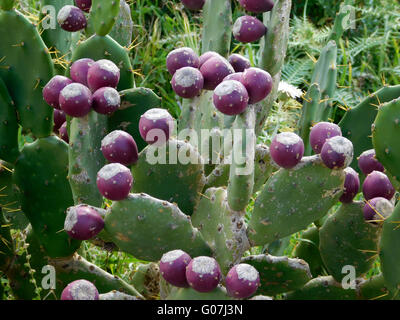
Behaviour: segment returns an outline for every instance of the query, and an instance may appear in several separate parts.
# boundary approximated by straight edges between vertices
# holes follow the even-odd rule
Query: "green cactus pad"
[[[394,180],[400,183],[400,151],[399,147],[400,125],[400,99],[396,99],[381,106],[380,107],[374,123],[372,134],[372,140],[374,148],[376,152],[376,157],[389,172]]]
[[[21,194],[21,206],[23,211],[31,223],[34,230],[49,257],[56,258],[69,256],[80,246],[80,241],[72,240],[64,230],[65,213],[66,209],[74,204],[70,187],[67,179],[68,163],[68,148],[66,143],[55,136],[46,138],[41,138],[30,144],[25,145],[15,165],[14,174],[14,180]]]
[[[109,36],[105,36],[93,35],[88,39],[80,43],[75,49],[72,56],[72,62],[84,58],[90,58],[96,61],[101,59],[105,59],[113,61],[117,65],[120,70],[120,80],[117,89],[119,91],[132,88],[134,85],[134,81],[131,62],[128,52],[128,49],[122,47],[113,39]],[[69,75],[69,70],[67,70],[67,75]]]
[[[199,229],[204,238],[213,250],[214,256],[218,262],[223,273],[226,274],[232,266],[239,262],[244,252],[250,247],[246,235],[246,229],[243,217],[244,212],[236,212],[231,210],[227,202],[227,193],[226,189],[220,188],[209,188],[202,197],[198,207],[192,218],[193,226]]]
[[[140,135],[139,128],[139,123],[141,115],[145,113],[148,110],[154,108],[159,108],[161,104],[161,98],[156,95],[151,89],[145,88],[135,88],[126,90],[120,92],[121,100],[121,105],[119,109],[110,116],[108,118],[108,124],[109,132],[116,130],[122,130],[127,132],[134,138],[139,150],[140,151],[144,149],[147,144]]]
[[[281,169],[272,175],[255,201],[254,210],[250,220],[248,229],[249,233],[249,240],[256,245],[263,245],[284,237],[306,228],[312,222],[324,216],[333,205],[337,202],[343,191],[344,180],[345,176],[343,170],[331,170],[324,166],[319,156],[304,157],[301,162],[294,168],[289,170]]]
[[[238,115],[233,125],[234,134],[235,136],[231,159],[232,163],[230,167],[229,181],[227,190],[228,194],[227,198],[230,208],[235,211],[241,211],[246,208],[253,193],[254,181],[254,172],[255,144],[256,138],[254,133],[255,121],[255,113],[253,108],[248,107],[244,113]],[[238,139],[237,132],[240,132],[240,138]]]
[[[219,286],[211,292],[203,293],[199,292],[191,288],[178,288],[174,287],[166,298],[165,300],[232,300],[232,298],[228,296],[225,287]]]
[[[285,252],[289,245],[292,237],[291,235],[280,239],[276,240],[270,243],[264,248],[268,254],[275,256],[284,256],[285,254]]]
[[[399,265],[400,253],[399,247],[400,239],[400,205],[398,202],[391,216],[384,221],[379,248],[379,253],[381,264],[381,270],[385,280],[385,284],[391,292],[395,295],[397,299],[400,298],[400,263]]]
[[[231,2],[230,0],[213,0],[211,1],[206,1],[203,10],[203,25],[204,25],[202,37],[202,53],[209,51],[213,51],[217,52],[223,56],[227,56],[230,50],[231,38],[232,15]]]
[[[278,257],[262,254],[261,255],[249,256],[243,258],[241,262],[249,264],[256,268],[260,275],[260,286],[256,294],[269,295],[274,295],[291,291],[296,290],[304,286],[312,277],[308,265],[304,260],[289,258],[285,256]]]
[[[177,206],[168,202],[157,199],[145,194],[130,194],[127,199],[113,203],[106,214],[105,221],[105,229],[111,236],[113,240],[121,250],[131,254],[137,258],[147,261],[158,261],[164,253],[176,249],[180,249],[192,256],[211,255],[211,250],[204,240],[200,232],[192,226],[190,218],[181,212]]]
[[[361,174],[360,168],[359,170],[356,156],[357,158],[363,152],[373,148],[371,137],[371,127],[377,115],[379,105],[393,100],[400,96],[400,85],[388,86],[382,88],[365,99],[357,106],[347,111],[339,124],[341,128],[343,136],[349,139],[353,143],[355,156],[352,162],[351,167]]]
[[[42,89],[52,77],[54,72],[51,57],[46,46],[40,36],[35,26],[25,17],[16,10],[0,12],[0,49],[0,77],[5,83],[13,100],[19,116],[20,123],[26,132],[30,132],[37,137],[45,137],[51,134],[53,126],[53,108],[47,105],[43,99],[42,94]],[[13,30],[11,37],[10,30]]]
[[[367,280],[362,280],[360,284],[358,284],[359,299],[366,300],[389,300],[393,298],[393,294],[386,288],[383,275],[381,273],[372,277]]]
[[[357,294],[355,289],[344,289],[341,284],[335,281],[333,277],[329,276],[323,276],[321,277],[315,278],[310,281],[302,288],[296,291],[287,294],[285,297],[286,300],[357,300]]]
[[[18,130],[19,130],[16,111],[14,107],[14,104],[8,92],[7,88],[0,77],[0,159],[13,163],[19,155],[18,140]]]
[[[341,282],[343,277],[347,274],[342,274],[342,268],[347,265],[354,266],[357,278],[363,275],[371,269],[378,252],[378,242],[380,235],[380,227],[366,222],[364,218],[363,210],[364,202],[354,202],[349,204],[342,204],[338,210],[326,220],[319,233],[320,237],[320,243],[319,247],[322,259],[328,271],[337,281]]]
[[[110,32],[114,25],[117,20],[118,15],[120,10],[120,4],[118,0],[93,0],[89,19],[91,20],[94,29],[97,35],[102,36],[106,36]]]
[[[158,147],[148,146],[140,153],[138,162],[132,166],[132,173],[135,182],[132,187],[132,191],[138,193],[142,192],[163,200],[177,203],[178,206],[185,214],[192,215],[200,200],[201,192],[205,184],[205,180],[202,159],[195,148],[188,143],[182,141],[170,139],[164,146]]]
[[[109,34],[109,35],[123,47],[129,47],[132,41],[133,23],[131,15],[131,10],[129,4],[127,4],[125,0],[120,0],[120,8],[118,16],[116,21],[112,29]]]
[[[87,116],[80,118],[71,118],[69,122],[69,168],[68,177],[74,199],[75,204],[83,203],[98,207],[102,206],[103,198],[97,187],[96,180],[98,171],[104,166],[106,162],[101,150],[101,142],[107,133],[107,116],[99,114],[92,110]]]
[[[276,171],[276,168],[272,164],[269,149],[266,145],[260,144],[256,146],[255,151],[254,184],[253,191],[259,191],[271,175],[273,171]]]
[[[313,226],[303,232],[301,237],[293,252],[293,256],[305,260],[309,264],[310,270],[313,276],[315,277],[322,274],[324,266],[320,253],[319,248],[319,231],[317,227]]]

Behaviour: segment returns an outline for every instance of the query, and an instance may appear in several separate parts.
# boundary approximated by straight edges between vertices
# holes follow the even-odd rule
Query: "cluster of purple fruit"
[[[76,6],[71,5],[67,5],[61,8],[57,16],[57,20],[62,29],[70,32],[74,32],[79,31],[86,28],[87,24],[87,18],[84,14],[89,12],[92,5],[92,0],[75,0]]]
[[[265,25],[259,20],[255,17],[249,15],[245,15],[238,18],[235,22],[233,26],[233,34],[236,40],[243,43],[247,43],[254,42],[259,40],[267,33],[267,29]],[[240,5],[246,10],[253,13],[262,13],[267,12],[272,10],[274,6],[274,0],[239,0]]]
[[[199,57],[191,48],[184,47],[172,51],[168,54],[166,63],[168,70],[172,76],[171,84],[174,91],[177,95],[183,98],[193,98],[199,95],[204,90],[214,91],[213,100],[215,107],[222,113],[228,115],[236,115],[244,112],[249,104],[254,104],[261,101],[267,97],[272,89],[272,78],[268,72],[258,68],[251,67],[250,61],[244,57],[238,54],[233,54],[227,59],[215,52],[210,51],[205,53]]]
[[[46,85],[43,90],[43,97],[46,102],[56,110],[54,114],[54,130],[59,129],[61,137],[68,143],[68,136],[66,130],[65,114],[74,117],[85,117],[92,109],[101,114],[110,115],[118,109],[121,103],[120,96],[116,88],[120,79],[120,70],[112,61],[104,59],[96,61],[88,58],[84,58],[78,60],[73,63],[70,69],[70,78],[59,75],[54,76]]]
[[[222,273],[218,262],[213,258],[205,256],[196,257],[192,259],[187,253],[181,250],[174,250],[164,254],[160,261],[160,270],[161,274],[166,281],[172,285],[177,287],[184,288],[190,287],[199,292],[205,293],[213,290],[220,284],[222,277]],[[257,290],[260,284],[260,279],[258,271],[252,266],[247,264],[238,264],[231,268],[226,277],[225,283],[228,294],[235,298],[247,298],[253,295]]]

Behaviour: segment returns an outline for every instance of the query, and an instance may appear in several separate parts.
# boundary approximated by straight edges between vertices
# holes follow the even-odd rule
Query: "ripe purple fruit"
[[[163,277],[166,281],[174,286],[179,287],[189,287],[186,277],[186,268],[189,264],[192,258],[185,252],[181,250],[174,250],[169,252],[168,252],[163,255],[160,261],[160,272]]]
[[[149,144],[153,144],[157,143],[158,147],[162,145],[170,138],[170,133],[174,127],[174,120],[167,110],[159,108],[155,108],[149,110],[142,115],[139,122],[139,129],[141,137]]]
[[[370,150],[365,151],[359,156],[358,161],[358,165],[362,172],[366,175],[367,175],[373,171],[378,171],[383,172],[384,168],[382,164],[376,159],[376,154],[374,149],[370,149]]]
[[[241,82],[243,74],[243,72],[237,72],[232,74],[231,74],[224,78],[223,81],[231,80],[235,80]],[[247,89],[246,90],[247,92]]]
[[[321,157],[324,163],[328,168],[333,169],[339,169],[347,167],[351,162],[353,158],[353,145],[350,140],[341,136],[335,136],[335,137],[328,139],[323,146],[321,152]]]
[[[238,81],[234,80],[226,80],[219,84],[214,91],[213,98],[213,102],[216,108],[222,113],[228,115],[236,115],[244,112],[248,105],[249,96],[246,89],[243,84]]]
[[[88,86],[87,80],[87,76],[89,68],[95,63],[95,61],[89,58],[84,58],[78,60],[73,63],[70,69],[70,76],[73,81],[76,82],[80,83],[86,86]]]
[[[233,26],[233,34],[236,40],[243,43],[248,43],[257,41],[263,37],[267,33],[267,28],[261,21],[254,17],[250,16],[240,16],[236,21]]]
[[[381,197],[377,197],[369,200],[365,203],[363,210],[365,220],[370,221],[375,221],[377,222],[382,221],[391,215],[394,209],[394,207],[390,201],[385,198]]]
[[[310,143],[312,148],[316,154],[322,153],[321,152],[322,148],[326,141],[326,140],[335,136],[342,136],[342,134],[341,130],[339,126],[333,123],[327,122],[319,122],[312,127],[310,133]]]
[[[56,75],[49,81],[43,89],[43,97],[47,104],[51,106],[56,109],[60,109],[59,100],[59,96],[61,91],[68,85],[73,83],[74,82],[70,79],[66,77],[58,75]]]
[[[138,159],[138,149],[136,143],[134,139],[131,135],[124,131],[119,130],[115,130],[110,133],[104,137],[101,143],[101,150],[105,158],[111,163],[118,163],[122,164],[126,166],[136,163]]]
[[[204,79],[201,73],[198,69],[191,67],[184,67],[177,70],[173,76],[171,81],[172,87],[175,93],[179,96],[185,98],[193,98],[199,95],[203,89],[204,83]]]
[[[246,58],[241,55],[237,54],[232,54],[228,59],[229,63],[231,64],[235,71],[236,72],[243,72],[247,69],[251,67],[250,61]]]
[[[77,7],[84,11],[88,13],[90,11],[92,4],[92,0],[75,0],[75,3]]]
[[[84,117],[90,112],[92,104],[92,95],[89,89],[85,86],[79,83],[73,83],[68,85],[60,92],[59,101],[60,106],[63,111],[68,115],[72,117]]]
[[[55,109],[54,112],[53,117],[54,123],[53,132],[57,133],[66,120],[66,116],[64,112],[61,110]]]
[[[68,145],[69,141],[69,138],[67,128],[67,122],[65,121],[61,127],[59,129],[59,134],[60,138],[66,142]]]
[[[96,236],[104,227],[104,221],[100,214],[93,208],[87,205],[83,205],[81,204],[67,209],[67,214],[64,225],[64,229],[68,234],[72,238],[80,240],[88,240]]]
[[[57,20],[62,29],[63,29],[70,32],[75,32],[84,29],[87,25],[87,21],[85,16],[81,9],[77,7],[71,5],[67,5],[63,7],[62,7],[57,16]]]
[[[93,102],[92,106],[95,111],[101,114],[110,115],[114,113],[120,106],[121,102],[120,96],[117,90],[113,88],[109,87],[104,87],[97,90],[93,95]]]
[[[77,280],[70,283],[66,286],[62,292],[61,296],[61,300],[99,300],[99,293],[97,289],[94,284],[86,280],[82,279],[81,280]]]
[[[204,90],[214,90],[223,80],[226,77],[230,74],[235,73],[233,68],[226,59],[220,56],[221,57],[212,57],[205,61],[203,65],[201,66],[200,71],[204,78]]]
[[[120,71],[118,67],[110,60],[103,59],[97,61],[91,65],[88,71],[87,76],[87,80],[88,86],[93,92],[103,87],[108,87],[117,88],[120,78]]]
[[[201,67],[205,62],[211,58],[216,57],[222,58],[222,56],[216,52],[212,51],[208,51],[201,55],[199,59],[200,61],[199,68],[201,68]]]
[[[246,88],[248,92],[249,96],[249,103],[252,104],[259,102],[266,98],[272,90],[272,77],[268,72],[261,69],[252,67],[245,70],[242,76],[242,83]]]
[[[246,10],[255,13],[259,13],[271,11],[274,5],[274,1],[272,0],[239,0],[240,5]]]
[[[299,136],[294,133],[290,132],[284,132],[275,136],[272,141],[270,147],[270,151],[271,157],[276,164],[283,168],[288,169],[292,168],[298,164],[301,160],[304,154],[304,144],[302,140]]]
[[[345,174],[344,191],[342,195],[339,200],[343,203],[351,203],[357,194],[359,190],[360,184],[359,176],[357,172],[353,169],[350,167],[348,167],[344,169]]]
[[[179,69],[184,67],[188,67],[199,68],[200,62],[198,55],[194,51],[193,49],[186,47],[181,47],[183,48],[176,49],[172,51],[167,55],[166,62],[167,68],[170,74],[173,75]]]
[[[213,258],[205,256],[200,256],[192,259],[186,269],[186,278],[190,286],[195,290],[201,292],[209,292],[215,289],[218,285],[221,280],[221,272],[220,267],[216,260]]]
[[[385,198],[389,200],[394,196],[395,190],[390,181],[388,177],[383,173],[379,171],[373,171],[368,175],[364,181],[362,189],[363,189],[364,198],[367,200],[377,197],[381,197]]]
[[[205,3],[205,0],[182,0],[183,5],[188,9],[190,10],[197,11],[202,9]]]
[[[248,264],[238,264],[231,268],[227,275],[226,280],[226,285],[227,293],[231,296],[235,298],[247,298],[253,295],[257,290],[260,284],[260,280],[259,273],[254,267]]]
[[[133,178],[129,169],[126,167],[118,163],[113,163],[105,165],[98,173],[97,176],[97,185],[98,189],[102,195],[106,198],[110,200],[117,201],[125,199],[129,195],[133,182]]]

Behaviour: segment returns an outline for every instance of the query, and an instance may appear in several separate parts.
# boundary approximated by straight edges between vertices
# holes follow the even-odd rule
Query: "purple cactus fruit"
[[[90,112],[93,100],[92,99],[92,94],[89,89],[85,86],[79,83],[73,83],[68,85],[60,92],[59,101],[60,106],[63,111],[68,115],[72,117],[84,117]]]
[[[77,280],[70,283],[66,286],[62,292],[61,296],[61,300],[99,300],[99,293],[97,289],[94,284],[86,280],[82,279],[81,280]]]
[[[65,121],[61,127],[59,129],[59,134],[60,138],[66,142],[68,145],[69,141],[69,138],[67,128],[67,122]]]
[[[121,164],[117,163],[112,163],[104,166],[97,174],[97,185],[98,189],[102,195],[106,198],[110,200],[117,201],[125,199],[129,195],[133,182],[133,178],[131,173],[129,169]]]
[[[339,169],[347,167],[352,162],[353,156],[353,145],[350,140],[341,136],[336,136],[327,140],[323,146],[321,152],[321,157],[324,163],[328,168],[333,169]]]
[[[56,109],[60,109],[59,100],[59,96],[61,91],[68,85],[73,83],[74,82],[70,79],[66,77],[58,75],[56,75],[49,81],[43,89],[43,97],[47,104],[51,106]]]
[[[254,17],[245,15],[247,16],[242,16],[237,19],[233,26],[233,34],[236,40],[243,43],[248,43],[257,41],[263,37],[267,33],[267,28],[261,21]]]
[[[138,159],[138,149],[136,143],[134,139],[131,135],[124,131],[119,130],[115,130],[110,133],[104,137],[101,143],[101,150],[105,158],[111,163],[118,163],[122,164],[126,166],[136,163]]]
[[[173,76],[171,81],[172,87],[175,93],[179,96],[185,98],[193,98],[199,95],[203,89],[204,83],[204,79],[201,73],[198,69],[191,67],[184,67],[177,70]]]
[[[81,204],[81,205],[74,206],[67,209],[67,214],[64,225],[64,229],[68,234],[72,238],[79,240],[87,240],[91,239],[97,235],[104,227],[104,221],[100,214],[92,207],[85,205]]]
[[[376,159],[376,154],[374,149],[370,149],[370,150],[365,151],[359,156],[358,161],[358,165],[362,172],[366,175],[370,174],[373,171],[378,171],[383,172],[384,168],[382,164]]]
[[[237,72],[232,74],[231,74],[224,78],[223,81],[231,80],[235,80],[241,82],[243,74],[243,72]],[[247,92],[247,89],[246,90]]]
[[[121,102],[120,96],[117,90],[113,88],[109,87],[104,87],[97,90],[93,95],[93,102],[92,106],[94,110],[98,113],[106,115],[110,115],[114,113],[120,106]]]
[[[320,122],[316,124],[311,128],[311,129],[309,138],[311,146],[315,153],[317,154],[321,153],[322,148],[327,139],[331,138],[335,136],[342,136],[341,128],[337,125],[333,123],[327,122]]]
[[[208,60],[211,58],[216,57],[222,58],[222,56],[216,52],[212,51],[208,51],[201,55],[199,59],[200,60],[199,69],[200,69],[203,64]]]
[[[260,284],[260,279],[259,272],[252,266],[248,264],[238,264],[231,268],[226,277],[226,285],[227,293],[231,296],[235,298],[247,298],[253,295],[257,290]]]
[[[73,81],[76,82],[80,83],[86,86],[88,86],[87,80],[87,76],[89,68],[95,63],[95,61],[89,58],[84,58],[78,60],[73,63],[70,69],[70,76]]]
[[[166,62],[167,68],[170,74],[174,75],[177,70],[184,67],[188,67],[199,68],[200,62],[198,55],[194,51],[193,49],[186,47],[181,47],[183,48],[176,49],[172,51],[167,55]]]
[[[366,201],[366,202],[363,209],[364,217],[366,221],[370,221],[381,222],[392,214],[394,207],[392,203],[388,200],[385,198],[381,197],[377,197]]]
[[[204,78],[204,90],[214,90],[224,79],[226,77],[230,74],[235,73],[233,68],[226,59],[220,56],[221,57],[211,57],[201,66],[200,71]]]
[[[76,6],[82,10],[87,13],[90,11],[92,4],[92,0],[75,0],[75,2]]]
[[[149,110],[142,115],[139,122],[139,129],[141,137],[149,144],[155,144],[159,146],[163,145],[170,138],[170,133],[174,127],[174,120],[167,110],[159,108],[155,108]]]
[[[281,167],[288,169],[292,168],[298,164],[301,160],[304,154],[304,144],[302,140],[299,136],[294,133],[290,132],[284,132],[275,136],[272,141],[270,147],[270,151],[271,157],[275,163]]]
[[[344,191],[342,195],[339,200],[343,203],[351,203],[358,192],[360,187],[360,182],[358,173],[353,169],[350,167],[348,167],[344,169],[345,174]]]
[[[188,9],[190,10],[197,11],[202,9],[205,3],[205,0],[182,0],[183,5]]]
[[[232,54],[228,59],[229,63],[231,64],[235,71],[236,72],[243,72],[247,69],[251,67],[251,64],[249,60],[241,55],[237,54]]]
[[[274,6],[274,1],[272,0],[239,0],[240,5],[246,10],[250,12],[257,13],[267,12],[272,10]]]
[[[221,280],[221,272],[220,267],[217,261],[213,258],[205,256],[200,256],[192,259],[186,269],[186,278],[190,286],[195,290],[199,292],[209,292],[213,290],[217,287]]]
[[[228,115],[236,115],[244,112],[248,105],[249,96],[246,89],[243,84],[238,81],[234,80],[226,80],[219,84],[214,91],[213,98],[213,102],[216,108],[222,113]]]
[[[185,252],[181,250],[174,250],[168,252],[163,255],[160,261],[160,272],[162,276],[166,281],[174,286],[179,287],[189,287],[186,277],[186,268],[189,264],[192,258]]]
[[[87,75],[87,79],[88,87],[94,92],[103,87],[108,87],[117,88],[120,78],[120,71],[118,67],[110,60],[103,59],[97,61],[91,65],[88,71]]]
[[[53,117],[54,123],[53,132],[58,133],[59,130],[66,120],[66,116],[64,112],[61,110],[55,109],[54,112]]]
[[[60,9],[57,16],[57,20],[62,29],[71,32],[75,32],[84,29],[87,25],[87,21],[85,16],[81,9],[75,6],[70,5],[66,5]]]
[[[259,102],[266,98],[270,93],[272,89],[272,77],[268,72],[261,69],[252,67],[245,70],[242,76],[242,81],[241,81],[246,88],[249,94],[249,103],[252,104]]]
[[[385,198],[389,200],[394,196],[395,190],[386,174],[379,171],[372,171],[365,179],[362,187],[364,198],[367,200],[377,197],[381,197]]]

